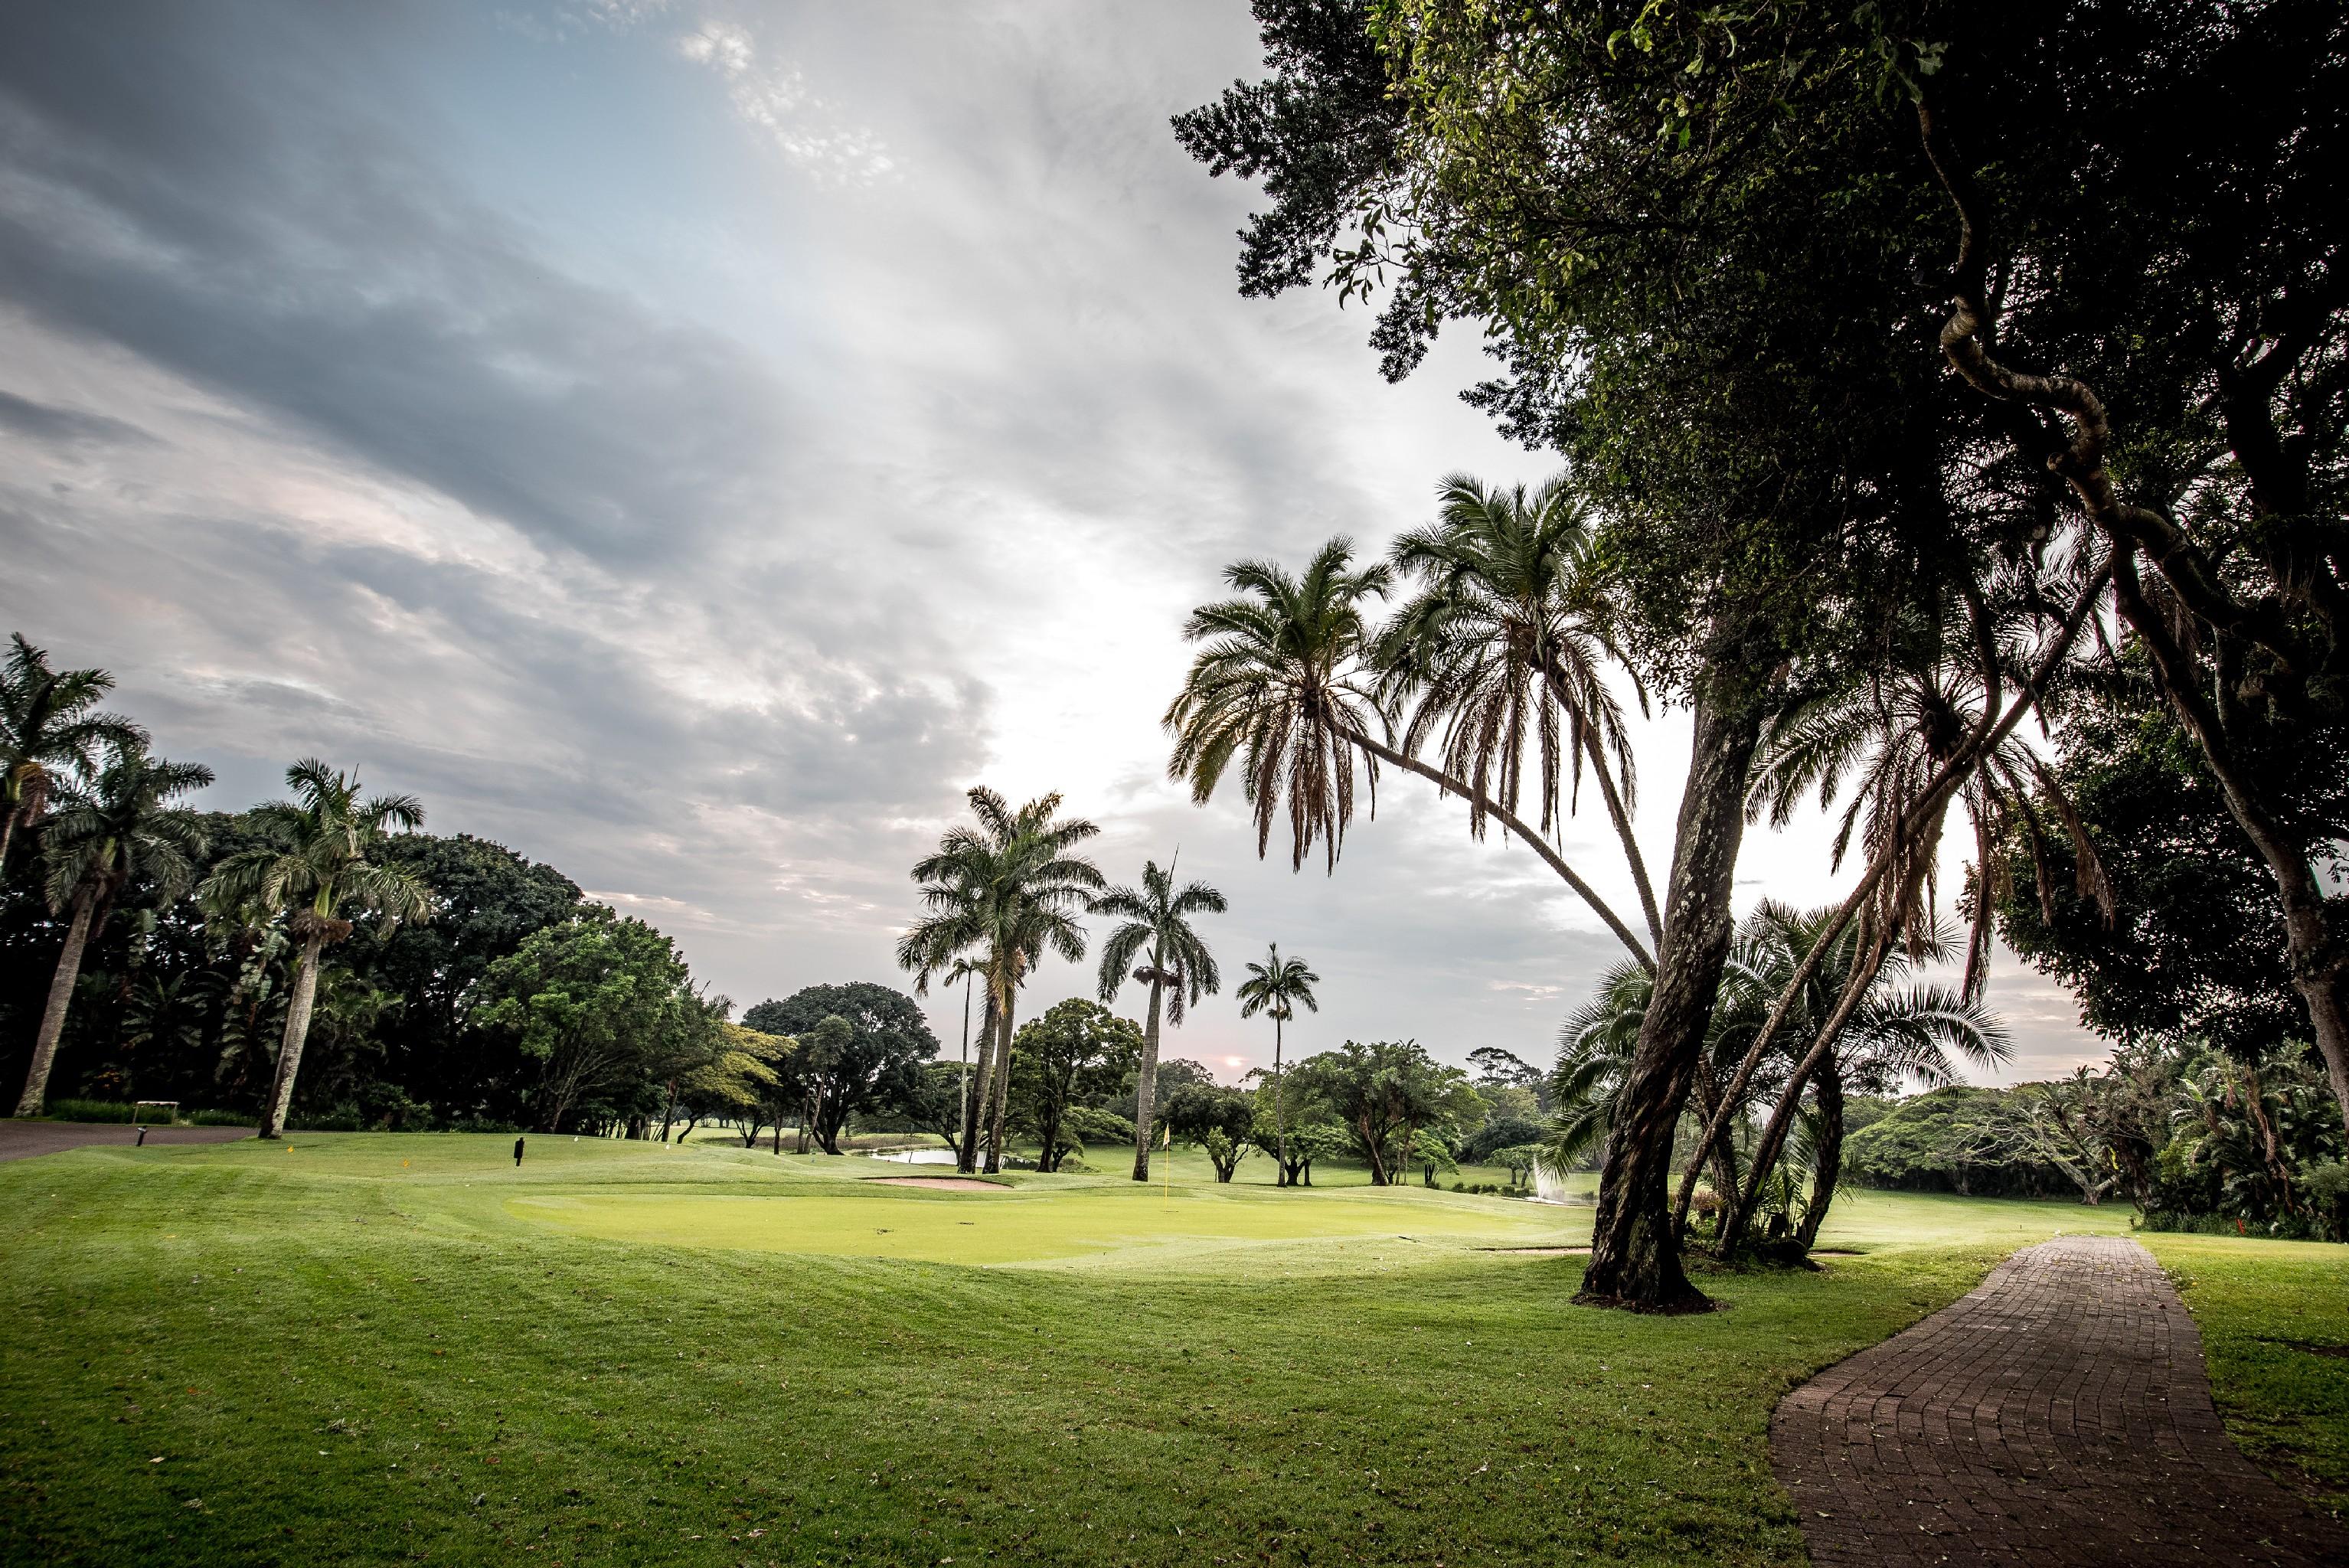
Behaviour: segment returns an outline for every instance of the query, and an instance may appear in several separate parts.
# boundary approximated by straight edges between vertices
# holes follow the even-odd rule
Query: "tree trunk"
[[[1578,1300],[1648,1311],[1697,1310],[1710,1304],[1685,1278],[1667,1203],[1674,1133],[1699,1063],[1734,926],[1731,892],[1744,820],[1745,791],[1760,728],[1761,705],[1750,699],[1730,706],[1716,693],[1701,691],[1696,701],[1691,766],[1677,824],[1664,934],[1654,985],[1607,1144],[1590,1258]]]
[[[1155,1075],[1160,1051],[1163,980],[1154,977],[1152,982],[1143,1040],[1143,1047],[1136,1082],[1135,1148],[1132,1180],[1143,1182],[1149,1179],[1152,1125],[1154,1113]],[[1161,949],[1154,944],[1150,965],[1154,977],[1160,973]]]
[[[1797,1248],[1806,1255],[1811,1251],[1837,1185],[1845,1124],[1845,1103],[1838,1063],[1831,1057],[1822,1064],[1813,1082],[1819,1124],[1813,1190],[1795,1238]]]
[[[978,1150],[984,1125],[984,1110],[991,1093],[998,1004],[992,982],[979,1035],[979,1047],[975,1086],[966,1100],[963,1127],[957,1161],[957,1171],[967,1174],[977,1171],[979,1161]]]
[[[19,809],[16,803],[0,799],[0,878],[5,878],[7,857],[12,842]]]
[[[1277,1186],[1288,1183],[1288,1158],[1283,1097],[1282,1051],[1283,1016],[1276,1010],[1276,1055],[1274,1068],[1274,1086],[1277,1137]]]
[[[15,1113],[18,1117],[38,1116],[45,1106],[47,1087],[90,930],[96,900],[94,892],[87,887],[76,891],[72,904],[72,916],[53,976],[26,1084]]]
[[[305,942],[293,994],[290,1000],[277,1068],[258,1137],[274,1140],[282,1136],[290,1108],[315,1000],[318,967],[324,937],[315,932]],[[555,1124],[558,1129],[563,1106],[557,1105]]]
[[[998,1042],[994,1079],[988,1098],[992,1101],[988,1109],[988,1132],[984,1173],[999,1173],[1001,1168],[1016,995],[1008,991],[998,1021]]]
[[[2253,769],[2243,764],[2227,730],[2223,712],[2208,699],[2199,665],[2181,649],[2143,596],[2132,556],[2116,574],[2116,600],[2123,616],[2146,645],[2172,711],[2201,753],[2234,820],[2265,863],[2275,884],[2293,986],[2310,1013],[2313,1033],[2345,1129],[2349,1129],[2349,937],[2333,930],[2333,911],[2313,871],[2304,835],[2288,829]]]

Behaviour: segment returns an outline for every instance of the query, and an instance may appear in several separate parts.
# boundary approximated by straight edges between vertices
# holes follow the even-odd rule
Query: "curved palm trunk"
[[[17,1117],[37,1116],[44,1108],[47,1084],[89,933],[96,900],[89,889],[78,890],[73,901],[71,919],[53,976],[25,1087],[15,1112]]]
[[[315,1001],[318,966],[324,938],[316,932],[305,940],[289,1006],[275,1077],[264,1109],[259,1138],[272,1140],[281,1138],[293,1095]],[[558,1123],[563,1108],[559,1104],[556,1115]]]
[[[20,808],[14,802],[0,800],[0,875],[5,875],[9,850],[11,846]]]
[[[1136,1083],[1135,1149],[1132,1180],[1146,1182],[1150,1174],[1150,1156],[1154,1104],[1155,1074],[1160,1053],[1163,980],[1152,979],[1143,1051]],[[1161,954],[1158,944],[1154,944],[1150,966],[1154,976],[1160,972]]]
[[[998,1022],[999,1042],[996,1053],[995,1070],[988,1115],[988,1130],[984,1170],[985,1173],[998,1173],[1001,1169],[1015,1002],[1014,995],[1008,992]]]
[[[1596,913],[1646,971],[1653,975],[1658,965],[1655,957],[1588,883],[1568,865],[1541,834],[1511,811],[1485,797],[1464,779],[1381,743],[1359,729],[1341,729],[1340,734],[1373,758],[1436,783],[1442,789],[1478,802],[1486,814],[1497,820],[1539,856]]]
[[[1839,1181],[1839,1170],[1845,1127],[1845,1103],[1838,1063],[1831,1057],[1822,1064],[1813,1085],[1818,1116],[1819,1132],[1812,1192],[1795,1238],[1797,1247],[1806,1255],[1812,1250]]]
[[[1728,705],[1713,693],[1699,691],[1690,769],[1676,829],[1667,916],[1652,992],[1609,1135],[1590,1257],[1578,1300],[1650,1311],[1699,1310],[1709,1302],[1685,1277],[1668,1208],[1673,1137],[1700,1062],[1734,925],[1731,896],[1744,820],[1744,795],[1759,736],[1763,707],[1752,699]]]
[[[1603,802],[1621,846],[1640,903],[1651,941],[1660,948],[1662,943],[1661,923],[1644,858],[1632,830],[1630,814],[1612,777],[1595,724],[1581,722],[1575,726],[1581,733],[1582,748],[1597,778]],[[1576,708],[1556,670],[1546,671],[1551,691],[1571,713]]]

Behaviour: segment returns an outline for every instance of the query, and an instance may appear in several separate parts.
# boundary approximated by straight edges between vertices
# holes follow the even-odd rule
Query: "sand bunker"
[[[1007,1190],[999,1184],[971,1178],[951,1177],[887,1177],[870,1179],[871,1184],[951,1191],[999,1191]]]

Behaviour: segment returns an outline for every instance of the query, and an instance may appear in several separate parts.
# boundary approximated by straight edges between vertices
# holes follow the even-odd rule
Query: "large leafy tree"
[[[784,1080],[803,1093],[812,1109],[811,1132],[825,1153],[841,1154],[839,1137],[852,1117],[896,1109],[923,1093],[922,1070],[937,1054],[939,1046],[918,1003],[901,992],[869,981],[807,986],[783,999],[764,1001],[743,1013],[744,1026],[768,1034],[799,1037],[803,1047],[783,1065]],[[827,1020],[837,1017],[843,1026],[816,1037]]]
[[[2272,881],[2259,852],[2237,825],[2190,739],[2166,712],[2127,691],[2075,706],[2058,732],[2050,774],[2093,834],[2099,863],[2113,890],[2117,918],[2107,923],[2093,903],[2077,897],[2073,840],[2063,836],[2034,845],[2026,819],[2017,814],[1997,843],[1987,880],[1977,877],[1970,894],[2019,955],[2073,991],[2086,1026],[2127,1046],[2187,1036],[2246,1058],[2309,1028],[2282,929],[2271,916]],[[2314,797],[2349,795],[2349,752],[2314,748],[2292,764],[2309,774],[2294,785]],[[2041,815],[2055,814],[2053,796],[2035,803]]]
[[[471,1018],[475,1027],[507,1037],[536,1070],[528,1102],[533,1125],[542,1131],[559,1132],[574,1111],[586,1106],[646,1117],[660,1112],[659,1088],[682,1068],[707,1059],[719,1019],[692,987],[689,970],[669,939],[642,921],[620,917],[605,905],[588,904],[575,916],[532,934],[512,954],[490,965]]]
[[[1039,1168],[1055,1171],[1075,1140],[1070,1136],[1072,1114],[1112,1094],[1137,1065],[1144,1051],[1144,1035],[1133,1023],[1085,998],[1071,998],[1057,1004],[1025,1026],[1015,1035],[1010,1063],[1010,1113],[1040,1140]]]
[[[2031,521],[1947,480],[1992,415],[1961,399],[1920,341],[1911,263],[1930,227],[1924,203],[1880,177],[1884,108],[1771,52],[1766,67],[1719,49],[1694,64],[1671,43],[1724,14],[1656,7],[1632,14],[1597,0],[1528,10],[1464,0],[1257,0],[1271,75],[1176,121],[1179,137],[1209,167],[1262,180],[1269,202],[1243,235],[1242,288],[1267,293],[1323,278],[1345,296],[1381,300],[1374,338],[1390,376],[1408,375],[1447,320],[1475,322],[1506,373],[1471,394],[1513,436],[1558,449],[1596,509],[1618,640],[1656,689],[1691,708],[1693,738],[1664,902],[1656,985],[1607,1151],[1586,1297],[1654,1309],[1702,1305],[1681,1268],[1669,1211],[1671,1140],[1701,1057],[1734,926],[1730,901],[1749,773],[1763,723],[1790,695],[1872,655],[1872,632],[1897,603],[1980,575],[1986,547],[2027,542]]]
[[[113,676],[101,668],[53,671],[46,651],[29,643],[21,634],[12,634],[10,649],[0,667],[0,876],[5,876],[10,851],[19,830],[37,823],[60,785],[91,774],[105,750],[134,751],[145,745],[146,733],[127,718],[98,710],[98,705],[113,686]]]
[[[1096,865],[1075,849],[1100,830],[1088,820],[1061,818],[1060,794],[1042,796],[1014,810],[996,791],[979,786],[968,793],[976,821],[949,828],[936,851],[913,868],[926,913],[898,939],[899,965],[916,973],[916,993],[926,993],[929,977],[968,956],[982,965],[991,1005],[992,1039],[983,1052],[962,1142],[960,1168],[976,1169],[982,1137],[986,1145],[985,1170],[1000,1167],[1009,1057],[1018,991],[1048,950],[1072,963],[1082,959],[1086,940],[1081,918],[1105,883]]]
[[[1399,1181],[1415,1133],[1444,1130],[1475,1124],[1482,1118],[1482,1101],[1462,1070],[1435,1062],[1416,1041],[1361,1043],[1349,1040],[1338,1050],[1318,1054],[1299,1063],[1293,1072],[1301,1088],[1327,1106],[1349,1133],[1352,1153],[1369,1167],[1373,1186]]]
[[[1200,1148],[1208,1157],[1218,1182],[1229,1182],[1248,1149],[1256,1114],[1255,1099],[1244,1090],[1206,1083],[1186,1084],[1171,1093],[1160,1108],[1159,1121],[1172,1138]]]
[[[2165,703],[2268,875],[2291,972],[2344,1119],[2349,1121],[2349,900],[2333,888],[2348,825],[2336,789],[2298,766],[2310,753],[2338,754],[2349,725],[2349,273],[2341,264],[2349,230],[2341,171],[2349,162],[2349,15],[2327,0],[2210,7],[2183,0],[2074,0],[2052,5],[1926,3],[1805,19],[1805,46],[1859,61],[1916,62],[1894,103],[1908,119],[1906,148],[1887,142],[1878,155],[1883,175],[1938,199],[1945,213],[1933,284],[1943,300],[1936,346],[1992,411],[2002,444],[2064,486],[2063,505],[2114,552],[2117,609]],[[2225,112],[2157,112],[2153,105],[2226,105]]]
[[[1138,956],[1143,959],[1129,977],[1150,987],[1142,1051],[1136,1073],[1135,1140],[1133,1180],[1147,1181],[1162,1022],[1180,1027],[1187,1008],[1220,988],[1220,977],[1214,956],[1191,923],[1196,915],[1226,912],[1225,895],[1208,884],[1195,881],[1176,888],[1173,861],[1164,870],[1146,860],[1141,887],[1112,887],[1092,900],[1092,912],[1116,921],[1102,943],[1098,991],[1102,1003],[1112,1002]]]
[[[111,904],[135,879],[147,882],[158,901],[169,903],[187,889],[204,845],[197,816],[171,802],[212,782],[211,770],[199,765],[171,763],[132,748],[118,752],[86,788],[67,785],[42,834],[47,897],[53,912],[69,916],[16,1116],[39,1114],[88,938]]]
[[[346,962],[362,969],[370,983],[399,995],[403,1004],[383,1025],[384,1048],[409,1093],[459,1114],[479,1110],[503,1117],[516,1112],[535,1077],[535,1064],[486,1047],[486,1041],[465,1038],[470,1008],[491,964],[515,952],[530,934],[577,913],[583,899],[577,884],[555,869],[480,837],[408,831],[381,840],[374,854],[386,867],[402,870],[432,890],[436,911],[429,923],[401,923],[375,941],[345,946]],[[375,923],[362,915],[360,928]]]
[[[1283,1096],[1283,1031],[1299,1006],[1318,1013],[1319,1006],[1313,989],[1320,978],[1299,958],[1280,956],[1277,943],[1269,945],[1265,962],[1247,964],[1248,977],[1237,988],[1243,1018],[1268,1013],[1276,1026],[1276,1048],[1272,1078],[1276,1133],[1276,1150],[1280,1184],[1288,1184],[1293,1173],[1287,1141],[1287,1123]]]
[[[325,949],[349,937],[355,914],[374,915],[381,932],[430,920],[434,906],[429,886],[411,871],[384,860],[381,846],[393,832],[419,828],[424,820],[423,806],[410,795],[363,796],[357,773],[335,769],[317,758],[304,758],[286,770],[294,801],[264,803],[248,815],[261,841],[216,866],[200,893],[207,907],[226,918],[284,913],[300,952],[273,1086],[263,1108],[260,1138],[279,1138],[292,1103]]]

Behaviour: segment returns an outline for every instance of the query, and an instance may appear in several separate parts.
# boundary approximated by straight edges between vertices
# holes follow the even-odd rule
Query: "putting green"
[[[587,1191],[516,1195],[503,1203],[510,1216],[574,1235],[633,1243],[981,1264],[1124,1260],[1163,1265],[1172,1258],[1266,1247],[1336,1248],[1361,1262],[1364,1251],[1437,1249],[1454,1254],[1473,1249],[1554,1246],[1588,1239],[1589,1212],[1402,1187],[1278,1191],[1234,1187],[1176,1187],[1174,1192],[1120,1184],[1046,1191],[945,1191],[900,1188],[771,1195]]]

